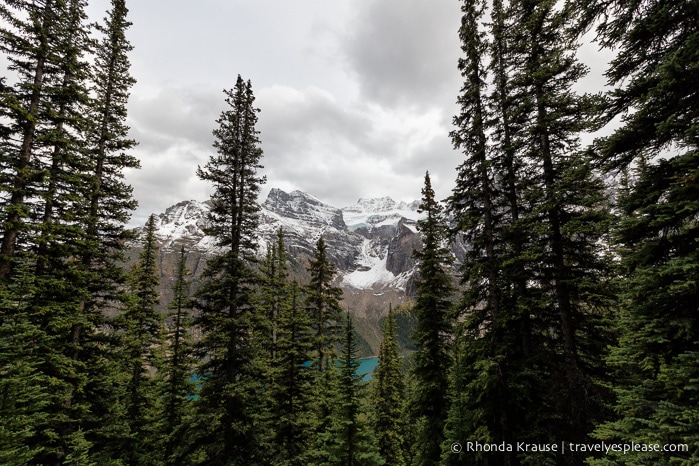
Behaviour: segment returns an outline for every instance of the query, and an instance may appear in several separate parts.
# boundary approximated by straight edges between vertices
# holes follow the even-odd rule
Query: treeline
[[[145,226],[141,256],[128,271],[122,266],[126,245],[134,239],[124,227],[135,204],[122,171],[138,167],[125,119],[130,86],[127,9],[124,0],[115,0],[101,24],[87,24],[84,0],[1,1],[0,45],[17,82],[0,81],[0,234],[0,461],[4,464],[391,464],[695,464],[699,458],[699,324],[698,127],[699,2],[595,0],[580,4],[550,0],[463,0],[460,34],[463,55],[458,64],[463,78],[451,139],[463,156],[451,196],[441,205],[426,174],[421,203],[419,271],[411,313],[415,317],[414,354],[406,365],[399,356],[396,316],[389,310],[374,379],[368,387],[357,374],[356,338],[321,237],[308,266],[309,283],[291,280],[282,230],[263,258],[258,254],[257,219],[262,154],[251,82],[238,78],[214,129],[215,153],[196,173],[214,187],[206,233],[216,239],[220,253],[209,259],[197,287],[190,285],[182,249],[167,320],[158,311],[155,224],[152,216]],[[580,37],[593,29],[600,44],[617,52],[606,73],[613,90],[603,95],[577,94],[575,86],[588,70],[575,59]],[[678,451],[608,454],[550,451],[545,445],[601,443],[687,445]],[[457,237],[470,247],[455,278],[448,243]],[[467,444],[532,445],[536,451],[468,451]],[[615,120],[613,133],[583,148],[578,137]]]

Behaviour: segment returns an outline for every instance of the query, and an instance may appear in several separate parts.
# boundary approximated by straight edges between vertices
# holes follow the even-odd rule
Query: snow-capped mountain
[[[259,219],[259,239],[260,253],[264,254],[268,244],[275,242],[278,229],[283,228],[286,246],[292,261],[292,270],[303,281],[307,265],[318,239],[322,236],[327,246],[329,258],[338,268],[338,283],[344,290],[344,304],[355,316],[355,322],[371,346],[378,341],[379,330],[378,319],[387,313],[389,303],[396,306],[405,301],[412,292],[412,283],[416,265],[412,257],[413,250],[422,246],[417,232],[418,202],[408,204],[396,202],[387,197],[374,199],[360,199],[356,204],[342,208],[333,207],[306,193],[299,191],[289,193],[273,188],[261,207]],[[190,200],[178,203],[155,216],[156,234],[160,246],[159,263],[161,275],[161,306],[170,301],[172,279],[180,248],[184,246],[187,256],[187,266],[196,280],[203,270],[206,258],[218,251],[215,239],[204,234],[209,203]],[[140,247],[136,241],[130,255],[136,257]]]
[[[414,264],[403,257],[412,253],[412,247],[419,247],[416,225],[418,217],[416,201],[410,204],[396,202],[387,197],[375,199],[361,199],[355,204],[341,209],[328,205],[311,195],[298,191],[287,193],[278,189],[272,189],[262,206],[260,213],[260,250],[263,254],[268,244],[276,240],[277,231],[282,227],[289,253],[298,259],[311,255],[317,239],[322,236],[326,242],[331,259],[339,268],[343,286],[359,289],[380,289],[387,286],[405,291]],[[205,236],[204,229],[210,203],[191,200],[181,202],[168,208],[165,212],[155,216],[156,234],[163,254],[178,250],[183,244],[186,252],[197,252],[208,256],[218,250],[213,237]]]

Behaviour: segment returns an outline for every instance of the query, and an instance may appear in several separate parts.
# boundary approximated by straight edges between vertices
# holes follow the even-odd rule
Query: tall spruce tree
[[[127,389],[125,394],[126,420],[130,429],[124,459],[129,464],[148,464],[152,456],[151,445],[157,397],[161,391],[155,386],[157,380],[148,371],[161,368],[159,352],[162,348],[162,315],[155,309],[159,302],[159,279],[156,262],[158,249],[155,236],[155,218],[152,214],[146,223],[141,252],[129,278],[130,295],[126,303],[126,309],[117,321],[119,326],[123,328],[122,345],[124,360],[124,371],[128,374]]]
[[[96,100],[89,99],[87,81],[91,74],[85,57],[93,50],[85,23],[85,0],[47,0],[38,2],[4,2],[0,9],[4,21],[0,42],[10,61],[10,69],[17,73],[17,84],[2,89],[2,113],[9,122],[7,129],[12,136],[5,140],[2,151],[2,190],[8,194],[3,199],[0,276],[9,277],[14,259],[23,255],[23,263],[34,263],[34,302],[27,313],[36,324],[46,329],[46,347],[40,351],[41,369],[51,381],[47,424],[39,428],[32,442],[41,446],[44,455],[40,461],[51,463],[83,457],[103,433],[112,429],[103,416],[113,405],[114,398],[105,387],[109,385],[113,393],[114,381],[106,381],[113,372],[108,349],[113,346],[104,328],[103,312],[107,306],[114,306],[115,286],[104,286],[120,274],[114,249],[123,249],[123,235],[110,241],[90,233],[91,211],[86,202],[92,198],[92,188],[97,177],[91,135],[92,113]],[[123,200],[110,191],[94,215],[109,223],[112,230],[121,232],[133,205],[129,188]],[[110,176],[120,176],[121,165],[111,163]],[[102,267],[98,273],[94,266],[96,257],[101,258]]]
[[[265,349],[270,361],[274,360],[277,354],[276,343],[278,339],[278,318],[281,310],[286,304],[290,290],[289,274],[283,228],[277,230],[277,238],[276,242],[268,245],[266,256],[261,266],[262,283],[261,283],[259,308],[265,313],[265,324],[269,327],[264,330],[266,336]]]
[[[7,57],[10,71],[17,73],[17,84],[3,87],[2,103],[4,116],[10,119],[8,127],[12,137],[8,138],[2,154],[2,169],[3,191],[9,194],[9,199],[3,195],[2,242],[0,246],[0,278],[4,279],[9,276],[13,259],[18,249],[26,249],[27,233],[31,227],[30,214],[37,195],[36,183],[40,178],[40,154],[49,150],[51,144],[44,135],[52,125],[49,116],[55,109],[51,101],[51,95],[60,92],[60,80],[63,75],[59,63],[62,57],[60,39],[61,15],[66,13],[55,0],[47,0],[43,2],[4,2],[0,7],[0,14],[4,21],[0,31],[0,47]]]
[[[3,94],[3,113],[11,122],[12,141],[3,150],[3,190],[8,193],[3,206],[3,238],[0,253],[0,276],[7,278],[11,273],[13,260],[21,253],[35,266],[35,290],[28,314],[35,324],[46,329],[46,345],[36,350],[43,370],[51,384],[46,411],[49,415],[46,424],[36,429],[37,435],[31,442],[42,446],[43,457],[39,461],[53,463],[84,455],[91,442],[77,426],[82,425],[89,429],[95,401],[90,392],[101,367],[98,348],[104,335],[97,332],[102,315],[84,313],[85,302],[89,299],[91,277],[81,262],[86,242],[85,223],[85,187],[90,184],[89,155],[86,135],[88,124],[89,102],[86,84],[89,70],[85,57],[90,51],[84,10],[86,2],[81,0],[59,1],[48,0],[43,2],[5,2],[0,8],[0,12],[6,21],[0,41],[10,60],[10,69],[17,73],[17,82],[11,91]],[[75,329],[84,329],[90,343],[81,338]]]
[[[258,109],[254,108],[254,97],[251,84],[238,76],[235,87],[225,92],[228,109],[224,110],[217,122],[220,126],[214,130],[216,155],[211,156],[208,163],[197,171],[199,178],[212,183],[214,188],[206,233],[216,238],[222,252],[209,260],[203,277],[204,282],[196,294],[196,307],[199,311],[197,322],[203,333],[199,346],[202,363],[199,370],[203,380],[198,403],[203,424],[198,439],[198,446],[208,462],[240,464],[253,464],[259,456],[260,435],[257,418],[260,413],[263,393],[261,368],[257,364],[261,346],[259,331],[261,317],[253,306],[256,286],[259,280],[255,264],[257,215],[259,210],[257,198],[263,178],[257,175],[262,154],[256,125]]]
[[[374,381],[372,398],[373,414],[372,426],[377,440],[379,454],[386,464],[400,466],[406,464],[403,452],[403,445],[404,441],[402,419],[404,388],[404,383],[402,371],[402,361],[399,354],[399,347],[397,339],[396,321],[391,305],[383,329],[382,340],[380,345],[378,357],[378,364],[373,374]]]
[[[85,56],[89,49],[84,10],[85,2],[80,0],[61,1],[50,0],[43,2],[8,2],[0,8],[7,26],[3,27],[0,42],[10,61],[9,69],[17,74],[17,83],[3,97],[4,114],[9,118],[13,135],[3,160],[4,190],[10,195],[5,197],[2,245],[0,249],[0,277],[7,277],[11,269],[11,259],[18,248],[31,249],[38,254],[37,273],[43,274],[70,269],[66,267],[52,267],[57,257],[72,258],[75,251],[67,249],[80,240],[80,228],[75,228],[75,220],[82,218],[81,195],[86,158],[84,139],[87,92],[85,85],[89,70]]]
[[[465,242],[471,246],[464,264],[462,282],[470,282],[469,295],[471,303],[485,303],[481,312],[491,315],[492,320],[498,320],[500,291],[498,287],[498,265],[496,252],[497,232],[497,189],[493,174],[493,163],[488,156],[489,149],[486,134],[488,119],[485,85],[486,73],[482,62],[486,51],[484,32],[480,30],[486,2],[465,1],[462,7],[463,14],[460,35],[464,56],[458,62],[464,81],[458,101],[461,108],[454,120],[455,129],[451,133],[453,145],[465,154],[466,160],[457,168],[457,181],[448,205],[449,210],[457,222],[456,228],[461,234]]]
[[[87,303],[87,307],[106,307],[106,302],[115,300],[116,291],[124,281],[122,268],[118,265],[124,260],[125,239],[130,237],[124,227],[137,203],[132,196],[132,188],[124,182],[124,170],[139,168],[140,162],[127,152],[135,147],[136,142],[128,137],[127,114],[127,103],[131,86],[136,82],[129,74],[130,65],[127,54],[133,49],[126,37],[126,32],[131,24],[127,19],[128,10],[124,0],[112,0],[110,10],[102,25],[95,26],[101,37],[95,48],[95,59],[92,72],[93,79],[91,89],[93,97],[90,107],[90,122],[87,133],[88,148],[90,156],[85,194],[87,201],[85,227],[87,238],[83,249],[82,260],[85,267],[92,272],[90,293],[93,303]]]
[[[452,325],[449,314],[454,296],[452,277],[448,267],[452,260],[450,253],[446,245],[447,225],[441,206],[436,200],[428,172],[426,173],[420,206],[418,212],[423,213],[426,217],[418,221],[418,227],[423,239],[423,247],[421,251],[415,251],[414,255],[418,262],[419,277],[416,281],[416,292],[414,308],[417,318],[417,323],[413,338],[418,349],[415,354],[413,372],[416,382],[415,396],[413,402],[413,409],[420,426],[417,449],[417,464],[434,464],[439,462],[444,438],[444,423],[447,416],[448,406],[447,390],[448,386],[447,375],[451,362],[451,357],[449,345],[452,334]]]
[[[269,395],[271,404],[268,416],[272,424],[272,446],[269,450],[269,462],[276,464],[305,465],[311,461],[312,454],[309,450],[312,444],[313,411],[312,404],[314,394],[313,383],[316,377],[308,363],[312,358],[314,336],[311,325],[310,316],[303,307],[301,289],[297,282],[293,281],[290,285],[287,299],[281,303],[277,320],[277,329],[276,354],[272,362],[273,377],[270,381]]]
[[[334,349],[340,335],[340,319],[342,311],[340,305],[340,301],[343,292],[341,288],[332,285],[337,273],[336,268],[329,260],[325,242],[321,236],[316,243],[313,257],[309,263],[308,270],[311,276],[309,284],[305,286],[306,296],[306,306],[311,315],[312,325],[315,331],[316,367],[322,372],[335,355]]]
[[[338,371],[331,394],[333,401],[330,421],[327,430],[320,434],[320,443],[319,454],[321,458],[320,464],[349,466],[356,465],[379,465],[384,463],[379,454],[374,435],[370,428],[362,401],[366,384],[357,372],[359,364],[356,353],[355,335],[350,316],[347,312],[346,324],[342,341],[342,353],[338,365],[328,365],[324,371]]]
[[[608,317],[612,299],[609,261],[602,244],[611,221],[602,183],[578,145],[578,134],[595,126],[595,97],[575,95],[571,87],[587,70],[575,61],[576,44],[570,30],[573,6],[552,1],[513,0],[507,3],[497,0],[492,5],[489,24],[484,21],[485,2],[464,2],[461,36],[464,59],[458,63],[465,80],[460,99],[463,111],[455,118],[454,145],[463,150],[467,161],[461,166],[449,207],[460,233],[473,248],[466,255],[462,270],[463,293],[459,308],[460,322],[455,344],[455,363],[450,373],[451,407],[446,427],[449,438],[476,438],[482,443],[553,442],[562,438],[584,441],[594,424],[606,418],[609,398],[601,384],[605,369],[601,358],[612,339]],[[479,464],[519,464],[523,462],[562,461],[552,456],[503,452],[469,458]],[[444,461],[458,463],[465,458],[445,451]],[[583,459],[572,454],[564,459],[574,465]],[[484,32],[490,33],[490,41],[485,41]],[[486,68],[493,79],[485,79]]]
[[[596,436],[605,440],[662,444],[681,443],[689,445],[689,452],[634,453],[617,460],[645,464],[692,464],[699,461],[699,391],[696,383],[699,373],[699,318],[697,314],[699,266],[697,214],[699,210],[697,174],[699,170],[698,143],[699,81],[695,78],[699,58],[699,29],[696,22],[699,6],[696,1],[670,3],[654,0],[644,2],[613,0],[589,2],[584,10],[583,26],[588,28],[591,20],[598,20],[597,37],[603,46],[618,52],[606,73],[609,84],[615,87],[610,93],[605,113],[606,119],[621,116],[621,124],[612,135],[597,141],[597,149],[607,170],[627,172],[638,169],[619,205],[623,218],[616,236],[622,263],[624,305],[620,316],[622,335],[609,363],[622,371],[616,385],[618,421],[599,427]]]
[[[99,35],[94,44],[94,59],[91,72],[90,99],[85,133],[87,158],[82,186],[83,212],[81,224],[85,237],[80,249],[81,267],[87,275],[88,292],[79,305],[81,318],[71,326],[71,340],[81,344],[83,351],[73,355],[84,361],[90,372],[90,384],[72,396],[76,401],[91,400],[91,411],[81,422],[86,438],[95,444],[93,457],[99,462],[107,462],[123,453],[123,442],[127,434],[124,413],[115,408],[123,397],[114,387],[123,386],[119,378],[126,376],[115,369],[122,357],[114,349],[120,347],[114,340],[119,337],[112,332],[103,331],[113,324],[104,316],[123,303],[123,290],[126,284],[126,274],[123,267],[125,250],[132,235],[125,227],[137,203],[132,196],[132,188],[124,182],[124,170],[139,167],[139,161],[128,152],[137,144],[128,135],[126,106],[130,89],[135,81],[130,75],[128,53],[132,48],[125,35],[130,25],[126,18],[128,11],[123,0],[113,0],[104,22],[94,26]]]
[[[575,59],[577,44],[570,28],[575,10],[574,4],[557,5],[553,0],[529,1],[511,1],[507,12],[511,22],[506,38],[508,45],[507,57],[513,69],[510,83],[513,95],[520,96],[513,111],[523,116],[516,143],[519,177],[529,180],[522,187],[522,209],[518,227],[526,242],[520,246],[521,268],[526,271],[528,284],[525,299],[519,298],[528,313],[531,343],[529,360],[536,372],[535,386],[540,389],[529,414],[534,422],[517,436],[541,442],[554,442],[562,438],[586,442],[593,426],[606,418],[609,398],[601,383],[605,370],[603,357],[612,338],[608,331],[611,302],[609,261],[602,242],[611,222],[604,186],[586,154],[580,150],[578,139],[580,132],[595,129],[596,97],[575,94],[572,87],[588,70]],[[578,464],[585,456],[572,454],[564,459],[570,464]],[[543,461],[551,460],[550,455],[528,455],[527,460]]]
[[[179,257],[176,267],[176,274],[173,286],[173,298],[167,307],[170,311],[167,340],[168,348],[167,358],[164,362],[162,370],[162,377],[164,384],[162,400],[160,404],[161,413],[159,417],[160,429],[163,439],[163,459],[166,464],[182,464],[178,454],[180,447],[185,442],[186,420],[191,411],[190,405],[193,394],[193,385],[191,381],[193,374],[194,364],[192,340],[190,332],[192,324],[190,295],[185,248],[181,246]]]
[[[303,366],[312,359],[310,317],[301,306],[302,298],[298,283],[289,280],[289,270],[283,229],[277,230],[277,241],[268,245],[266,256],[261,266],[262,282],[260,289],[259,308],[265,315],[265,323],[262,327],[264,350],[262,356],[265,373],[265,394],[268,402],[264,420],[268,427],[265,436],[265,448],[268,462],[298,464],[307,463],[308,446],[310,422],[311,371]]]
[[[502,34],[498,37],[495,30],[502,19],[495,10],[490,31],[484,25],[486,2],[464,1],[461,9],[463,14],[459,33],[463,55],[458,63],[464,82],[459,96],[460,112],[454,119],[455,128],[451,133],[453,145],[464,154],[465,161],[458,167],[456,184],[447,206],[455,224],[452,233],[470,246],[461,265],[460,280],[464,290],[457,309],[457,317],[461,322],[456,328],[454,363],[450,371],[450,410],[445,425],[446,437],[452,441],[459,439],[475,439],[484,443],[511,443],[514,418],[509,405],[521,404],[522,386],[512,389],[508,388],[509,371],[520,363],[516,343],[508,334],[517,318],[516,306],[512,298],[513,285],[503,272],[507,270],[506,253],[515,249],[504,233],[517,214],[519,198],[508,204],[507,193],[515,184],[511,148],[507,149],[494,143],[495,137],[509,137],[509,124],[503,122],[505,114],[498,112],[497,97],[493,100],[488,94],[487,61],[490,57],[495,82],[502,88],[506,73],[498,68],[504,66],[502,48],[504,41]],[[513,455],[507,452],[481,455],[477,452],[472,460],[485,463],[511,464]],[[447,450],[443,454],[445,463],[460,463],[465,459]],[[486,32],[491,33],[492,41],[487,43]]]

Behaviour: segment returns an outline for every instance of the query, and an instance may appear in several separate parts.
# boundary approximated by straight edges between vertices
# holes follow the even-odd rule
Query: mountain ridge
[[[319,237],[323,237],[328,249],[329,260],[336,265],[338,272],[336,284],[343,289],[343,306],[353,314],[355,325],[374,353],[378,348],[380,337],[380,322],[387,313],[390,305],[397,307],[408,302],[413,292],[413,283],[416,272],[416,263],[412,256],[413,250],[422,247],[416,224],[421,215],[417,212],[419,202],[396,202],[389,197],[361,198],[354,204],[341,208],[334,207],[307,193],[297,190],[289,193],[273,187],[264,202],[260,204],[259,221],[259,255],[264,256],[267,246],[275,241],[278,230],[282,228],[293,274],[303,281],[307,279],[306,267]],[[158,261],[162,311],[171,298],[177,257],[181,246],[185,248],[186,264],[192,275],[193,289],[196,287],[208,257],[220,250],[214,238],[205,234],[206,216],[211,204],[207,201],[186,200],[176,203],[155,216],[155,234],[159,247]],[[134,260],[141,248],[137,240],[131,246],[129,256]],[[139,236],[144,227],[138,227],[136,231]]]

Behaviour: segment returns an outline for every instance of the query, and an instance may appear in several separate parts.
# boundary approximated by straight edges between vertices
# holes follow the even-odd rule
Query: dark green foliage
[[[337,272],[335,266],[328,260],[326,245],[321,236],[317,241],[313,259],[309,262],[308,270],[310,277],[310,283],[305,286],[306,296],[306,306],[311,315],[311,323],[315,331],[316,366],[322,372],[327,365],[327,361],[334,359],[335,354],[334,349],[340,334],[340,318],[341,312],[340,301],[343,291],[333,284]]]
[[[450,375],[451,408],[447,424],[444,460],[458,463],[465,459],[448,451],[452,439],[477,439],[480,443],[524,442],[554,443],[562,438],[584,441],[595,424],[609,417],[609,396],[601,385],[606,371],[601,357],[613,339],[609,310],[614,297],[609,283],[610,259],[602,245],[611,223],[603,184],[578,146],[577,134],[596,125],[594,114],[598,98],[575,95],[570,88],[586,71],[574,58],[576,44],[566,27],[571,21],[571,10],[552,1],[494,1],[490,23],[484,23],[485,2],[464,2],[460,34],[465,57],[458,63],[465,82],[460,96],[461,112],[454,121],[458,128],[452,132],[453,144],[464,152],[466,161],[459,167],[457,183],[448,205],[459,234],[470,247],[462,267],[463,294],[456,313],[461,323],[457,332],[455,362]],[[519,455],[515,452],[468,456],[477,464],[517,464],[562,461],[549,455]],[[563,460],[575,465],[583,458],[570,454]]]
[[[37,427],[46,423],[49,414],[46,412],[49,396],[50,377],[41,372],[41,356],[31,349],[36,344],[45,344],[47,337],[43,329],[32,322],[29,305],[33,302],[32,297],[36,290],[30,270],[34,267],[29,263],[18,262],[15,268],[13,279],[0,289],[0,372],[2,376],[0,380],[0,463],[11,465],[22,465],[30,463],[43,451],[42,445],[30,442],[37,436]]]
[[[0,46],[10,62],[9,69],[18,74],[18,83],[11,87],[3,87],[2,103],[3,115],[11,121],[6,129],[13,137],[4,140],[2,155],[2,189],[11,196],[3,198],[2,245],[0,249],[0,278],[8,277],[11,270],[11,263],[16,252],[18,243],[23,241],[29,226],[30,207],[27,203],[27,198],[37,193],[33,181],[41,171],[38,150],[49,150],[50,143],[40,136],[52,126],[47,115],[49,101],[46,88],[60,80],[62,75],[58,63],[60,56],[58,36],[60,25],[58,18],[61,13],[54,0],[43,2],[5,2],[0,7],[0,15],[3,19],[0,40]]]
[[[75,324],[71,331],[71,338],[82,341],[85,349],[81,356],[92,373],[90,382],[82,393],[83,398],[91,402],[91,410],[81,424],[83,430],[75,446],[84,445],[87,440],[94,444],[89,457],[99,463],[105,463],[122,456],[129,435],[125,401],[128,374],[122,370],[123,354],[114,354],[120,346],[109,322],[103,316],[121,305],[126,278],[122,266],[127,240],[132,238],[124,227],[136,205],[131,187],[123,182],[124,169],[140,167],[138,160],[127,152],[137,144],[127,136],[128,128],[125,124],[129,91],[134,82],[129,73],[129,62],[126,54],[132,49],[125,35],[130,24],[126,19],[127,11],[123,0],[114,0],[103,25],[94,25],[101,37],[93,43],[94,61],[91,71],[90,97],[84,129],[86,161],[80,186],[83,206],[81,223],[84,239],[80,246],[81,267],[87,272],[87,293],[80,305],[87,325]]]
[[[126,0],[112,0],[107,17],[90,38],[85,16],[86,0],[7,0],[0,3],[0,47],[10,68],[0,87],[0,464],[505,464],[696,464],[699,458],[699,332],[698,125],[699,6],[696,1],[592,0],[583,4],[553,0],[463,1],[460,34],[463,56],[457,63],[463,78],[451,139],[463,156],[448,206],[453,235],[467,246],[460,271],[461,299],[455,299],[446,221],[426,175],[419,226],[423,237],[414,307],[408,312],[387,317],[371,397],[357,372],[359,339],[349,319],[342,332],[341,290],[322,237],[308,266],[310,284],[291,283],[282,230],[261,265],[257,258],[261,150],[251,84],[238,78],[214,132],[216,153],[197,174],[214,187],[207,233],[216,237],[221,252],[209,260],[195,300],[190,303],[183,249],[180,254],[166,344],[162,339],[162,317],[154,310],[158,302],[154,218],[148,219],[142,254],[128,279],[120,266],[130,235],[123,229],[135,204],[122,171],[138,167],[126,124],[126,105],[131,85]],[[591,459],[588,455],[454,454],[448,449],[453,441],[491,443],[595,442],[687,444],[689,451],[611,455]],[[594,25],[601,45],[619,51],[606,74],[615,89],[603,98],[573,92],[587,70],[576,61],[576,35]],[[601,177],[621,173],[623,181],[615,196],[621,220],[610,237],[613,221]],[[616,118],[621,125],[586,151],[580,151],[578,136]],[[415,353],[408,378],[402,375],[399,345]],[[192,306],[202,337],[195,350],[189,339]],[[612,267],[619,288],[611,286]]]
[[[699,98],[699,82],[696,77],[699,60],[699,31],[696,24],[699,7],[696,1],[670,3],[656,0],[644,2],[614,0],[590,2],[584,10],[583,27],[598,18],[597,36],[602,45],[619,51],[606,74],[614,90],[610,93],[605,111],[606,120],[620,115],[621,124],[612,135],[596,142],[604,167],[629,173],[638,170],[618,204],[624,217],[617,233],[624,277],[621,325],[623,335],[608,361],[621,373],[616,385],[618,420],[600,427],[596,434],[598,438],[610,440],[688,444],[689,452],[654,454],[634,454],[617,459],[642,464],[695,464],[699,458],[699,424],[696,417],[699,394],[697,390],[699,318],[697,314],[699,267],[697,214],[699,210],[698,157],[697,141]]]
[[[192,318],[190,314],[192,303],[190,299],[189,283],[187,277],[189,273],[185,265],[186,253],[182,245],[176,268],[176,275],[173,287],[173,299],[167,306],[170,311],[168,321],[167,352],[160,376],[163,380],[164,390],[160,404],[160,410],[158,431],[164,444],[162,448],[164,461],[169,464],[181,464],[178,454],[179,447],[185,443],[187,421],[191,414],[192,398],[195,392],[195,386],[190,380],[194,372],[193,344],[191,336]]]
[[[391,307],[383,328],[383,336],[378,355],[379,361],[373,375],[373,392],[372,396],[373,416],[373,428],[378,446],[378,450],[385,463],[398,466],[406,464],[403,453],[403,427],[401,416],[403,410],[404,390],[404,384],[402,370],[402,363],[399,353],[395,316]]]
[[[96,25],[96,29],[102,36],[95,49],[95,61],[92,72],[93,78],[91,89],[94,96],[91,102],[87,138],[89,154],[89,177],[86,181],[85,198],[87,202],[85,228],[87,236],[84,246],[83,263],[93,272],[91,294],[94,306],[105,307],[108,301],[113,300],[115,292],[123,281],[121,268],[116,265],[123,261],[124,241],[130,237],[124,227],[137,203],[132,197],[132,188],[123,181],[125,169],[140,168],[139,160],[126,152],[135,146],[136,142],[129,138],[126,123],[127,111],[126,107],[130,89],[135,82],[129,73],[130,64],[127,55],[132,48],[125,35],[130,23],[126,18],[128,11],[123,0],[111,0],[112,7],[103,25]]]
[[[265,369],[265,394],[268,406],[264,419],[268,426],[265,443],[265,459],[272,464],[308,464],[312,437],[312,407],[315,373],[308,365],[313,356],[314,338],[309,314],[302,305],[303,297],[300,287],[296,281],[290,282],[288,262],[282,229],[279,229],[276,243],[269,245],[266,258],[261,267],[263,282],[260,290],[259,307],[265,314],[267,323],[263,327],[265,346],[264,357]]]
[[[34,347],[33,356],[39,370],[50,384],[45,406],[46,418],[32,427],[36,433],[28,442],[42,452],[36,461],[49,463],[97,457],[105,439],[123,438],[123,418],[117,401],[122,381],[112,349],[115,343],[106,326],[104,312],[117,306],[116,290],[123,284],[123,275],[116,263],[124,246],[124,223],[134,205],[129,187],[116,192],[109,184],[97,195],[100,177],[120,178],[123,167],[138,165],[120,152],[131,145],[108,145],[101,153],[102,158],[112,158],[102,164],[102,175],[97,168],[100,164],[94,136],[95,114],[113,115],[122,122],[125,117],[125,104],[106,103],[97,90],[92,99],[88,95],[89,79],[94,77],[96,84],[103,61],[90,70],[86,57],[93,51],[100,57],[101,47],[95,50],[88,36],[83,0],[47,0],[38,2],[4,2],[0,9],[3,21],[0,43],[17,78],[13,87],[2,86],[2,115],[9,124],[3,125],[1,154],[2,173],[0,184],[3,192],[0,276],[13,281],[12,263],[21,256],[24,265],[32,263],[34,268],[31,274],[24,268],[20,279],[31,281],[34,291],[27,295],[26,316],[32,324],[44,329],[43,344]],[[130,86],[127,68],[112,74],[112,86]],[[126,134],[107,127],[105,140],[113,140]]]
[[[494,3],[491,51],[486,42],[483,20],[486,3],[465,1],[462,6],[463,15],[459,33],[463,55],[458,65],[464,80],[459,98],[460,112],[454,119],[455,128],[451,134],[453,146],[463,152],[465,160],[458,168],[456,185],[448,202],[448,208],[456,223],[454,230],[469,247],[461,267],[461,282],[465,287],[456,317],[464,321],[457,327],[454,363],[450,371],[450,410],[445,425],[444,462],[458,464],[465,460],[463,454],[455,455],[448,448],[451,442],[466,439],[484,442],[513,442],[512,433],[518,426],[509,403],[522,405],[523,385],[515,389],[507,386],[510,370],[521,363],[522,353],[517,340],[507,334],[517,328],[517,298],[521,297],[523,283],[512,283],[506,256],[521,252],[521,244],[507,237],[507,229],[519,219],[518,183],[510,132],[509,112],[504,109],[507,73],[504,68],[504,47],[502,3]],[[512,464],[511,454],[468,454],[469,459],[479,464]],[[501,92],[493,98],[488,97],[486,58],[491,54],[496,87]],[[496,138],[508,140],[499,147],[492,141]],[[522,340],[526,339],[526,330],[520,329]],[[512,293],[515,286],[521,293]]]
[[[129,277],[129,294],[124,312],[116,321],[118,326],[123,329],[122,339],[123,369],[128,376],[124,402],[130,437],[126,444],[125,460],[130,464],[144,464],[151,455],[149,433],[153,431],[153,416],[155,416],[156,402],[160,390],[157,386],[158,380],[148,373],[161,367],[159,352],[162,348],[162,315],[155,309],[159,302],[159,295],[157,288],[159,281],[156,263],[157,246],[155,242],[155,217],[151,215],[145,227],[142,252]]]
[[[404,373],[404,396],[400,418],[400,422],[403,427],[402,435],[403,439],[402,450],[405,462],[409,465],[416,464],[417,444],[417,440],[420,433],[420,424],[415,417],[412,407],[412,402],[415,397],[415,393],[417,389],[416,380],[411,371]]]
[[[278,338],[276,344],[277,352],[272,364],[274,375],[272,379],[269,394],[272,404],[269,414],[274,433],[270,457],[270,461],[275,464],[305,465],[313,455],[309,450],[312,443],[313,409],[313,383],[317,376],[307,364],[311,360],[313,348],[313,334],[310,323],[310,317],[301,305],[302,301],[298,284],[294,281],[290,286],[288,298],[278,317]]]
[[[46,398],[46,421],[35,426],[36,434],[28,443],[41,446],[40,462],[57,462],[87,454],[95,439],[112,426],[101,418],[104,398],[95,395],[103,391],[110,368],[108,337],[101,329],[104,322],[103,309],[98,310],[92,305],[98,298],[93,292],[103,288],[96,283],[111,276],[92,273],[89,259],[100,246],[88,240],[86,199],[93,175],[87,137],[90,105],[87,88],[89,69],[85,57],[91,51],[85,23],[84,0],[62,1],[49,0],[42,2],[5,2],[0,11],[5,20],[0,40],[18,80],[12,89],[5,88],[2,96],[3,114],[9,121],[8,129],[12,135],[2,149],[2,190],[9,195],[4,196],[0,277],[12,277],[12,262],[21,255],[34,266],[32,282],[35,289],[27,309],[27,317],[36,325],[46,330],[44,344],[35,347],[34,355],[51,386]]]
[[[354,341],[354,332],[349,314],[347,314],[347,322],[342,343],[342,353],[338,366],[332,365],[327,366],[324,372],[339,372],[333,380],[331,395],[332,404],[329,424],[326,430],[320,433],[318,454],[320,459],[317,464],[330,465],[377,465],[385,464],[378,453],[373,433],[370,428],[366,412],[363,406],[362,399],[366,384],[361,380],[361,376],[356,373],[359,363],[356,357],[356,347]]]
[[[417,323],[413,338],[418,349],[414,356],[414,364],[413,372],[416,382],[415,398],[412,403],[416,418],[420,424],[420,430],[417,447],[417,464],[433,464],[439,461],[445,421],[448,408],[447,383],[447,373],[451,363],[451,355],[449,343],[452,333],[452,326],[449,314],[454,293],[451,275],[447,268],[452,259],[446,245],[447,226],[441,207],[436,200],[429,176],[426,173],[419,212],[426,214],[425,218],[418,221],[418,227],[423,237],[423,250],[413,252],[418,262],[419,278],[416,282],[416,292],[414,309],[417,317]]]
[[[197,292],[195,306],[199,311],[197,322],[204,334],[198,346],[201,364],[198,370],[203,379],[198,406],[201,425],[195,443],[209,463],[254,464],[258,457],[262,433],[258,428],[258,418],[261,414],[263,388],[262,384],[264,368],[258,364],[262,343],[260,328],[263,316],[254,309],[254,297],[259,279],[255,264],[257,214],[259,207],[256,200],[263,179],[256,175],[262,153],[256,128],[257,116],[251,84],[238,77],[234,90],[225,91],[227,107],[217,121],[219,126],[214,132],[217,154],[212,156],[206,166],[198,169],[199,177],[213,184],[214,189],[206,233],[215,237],[223,252],[208,261],[204,276],[204,282]]]
[[[3,237],[0,249],[0,278],[10,274],[12,258],[16,252],[34,244],[40,256],[55,254],[69,257],[72,252],[58,238],[76,238],[81,232],[71,223],[82,215],[81,196],[85,159],[83,139],[87,93],[85,86],[88,69],[84,56],[88,49],[83,0],[64,1],[48,0],[44,2],[14,2],[0,6],[0,14],[5,21],[0,38],[0,46],[7,54],[11,71],[17,73],[17,83],[3,94],[3,113],[10,121],[11,138],[3,151],[2,168],[3,190],[9,194],[3,201]],[[41,258],[37,263],[38,271],[52,266]]]
[[[412,338],[417,321],[414,311],[411,305],[409,303],[407,306],[394,309],[394,317],[396,324],[396,339],[401,349],[406,352],[414,352],[417,348]]]
[[[260,267],[262,282],[260,287],[259,308],[265,315],[264,324],[267,328],[263,329],[266,350],[271,361],[275,359],[277,351],[276,347],[278,328],[278,318],[282,308],[288,305],[289,284],[289,270],[283,231],[280,227],[277,233],[277,239],[276,243],[268,245],[266,256]]]

